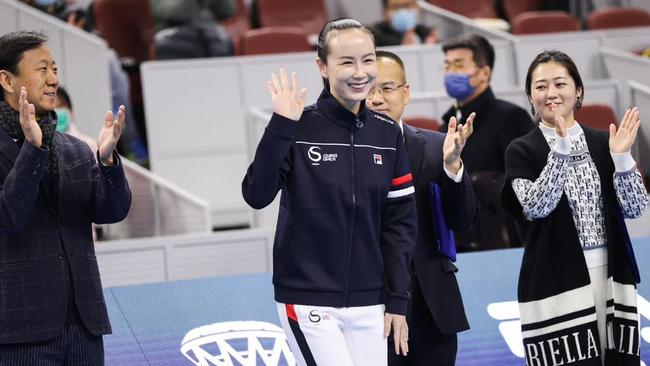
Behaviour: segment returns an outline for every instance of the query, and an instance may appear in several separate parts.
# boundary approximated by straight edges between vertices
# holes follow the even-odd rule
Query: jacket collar
[[[494,93],[489,86],[485,91],[478,96],[467,104],[459,108],[455,104],[453,108],[454,112],[460,109],[462,116],[463,120],[473,112],[477,112],[477,116],[482,114],[480,113],[485,110],[489,104],[491,100],[495,99]]]
[[[328,90],[323,89],[317,101],[318,109],[322,111],[334,122],[349,128],[353,127],[358,120],[365,121],[368,115],[365,105],[365,101],[361,102],[359,113],[356,115],[347,109],[342,105],[336,99]]]

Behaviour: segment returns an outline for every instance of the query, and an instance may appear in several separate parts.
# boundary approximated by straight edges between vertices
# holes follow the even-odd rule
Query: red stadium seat
[[[270,27],[289,26],[301,28],[306,35],[318,34],[327,21],[328,17],[323,0],[258,0],[258,7],[261,27]]]
[[[236,0],[237,11],[233,16],[220,22],[220,23],[232,37],[235,53],[236,54],[240,54],[240,45],[241,39],[245,32],[251,29],[249,13],[244,0]]]
[[[623,28],[627,27],[650,26],[650,13],[642,9],[630,8],[605,8],[596,10],[589,14],[587,21],[588,28],[593,30],[598,29]]]
[[[542,33],[546,33],[570,31],[575,31],[580,29],[580,24],[577,18],[563,11],[535,11],[531,12],[524,12],[519,14],[512,19],[512,34],[518,35]]]
[[[292,27],[269,27],[251,30],[244,33],[241,42],[241,55],[271,54],[278,53],[312,51],[313,47],[309,43],[307,37],[300,28]]]
[[[582,124],[592,128],[605,131],[609,131],[609,124],[614,123],[618,126],[618,120],[614,111],[609,105],[601,104],[588,104],[581,106],[583,107],[575,112],[575,120]]]
[[[403,122],[411,126],[430,130],[435,131],[440,131],[441,127],[441,123],[437,120],[433,118],[425,117],[421,117],[417,116],[419,117],[414,117],[404,118]]]
[[[503,9],[507,18],[512,21],[514,17],[523,12],[536,11],[542,10],[543,0],[502,0]]]
[[[94,10],[97,29],[102,37],[107,41],[110,47],[114,49],[121,58],[132,58],[138,63],[148,60],[150,48],[153,43],[153,36],[155,32],[154,20],[150,13],[149,0],[96,0]]]
[[[429,3],[461,15],[471,18],[498,18],[494,7],[493,0],[461,0],[463,1],[455,0],[428,0]]]

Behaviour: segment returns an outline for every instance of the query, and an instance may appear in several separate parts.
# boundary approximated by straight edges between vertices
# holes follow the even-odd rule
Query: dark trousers
[[[19,365],[40,366],[104,366],[104,355],[103,340],[101,336],[96,336],[89,334],[82,324],[65,325],[63,332],[49,341],[30,343],[8,344],[0,345],[0,366],[15,366]]]
[[[388,366],[451,366],[455,365],[457,350],[457,334],[455,333],[446,335],[441,333],[434,321],[424,299],[420,289],[416,284],[413,290],[413,295],[407,318],[409,329],[409,352],[407,356],[397,356],[395,353],[393,339],[389,336],[388,343]]]

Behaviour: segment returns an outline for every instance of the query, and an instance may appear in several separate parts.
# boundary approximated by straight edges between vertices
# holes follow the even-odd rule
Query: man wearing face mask
[[[374,24],[370,29],[375,37],[376,47],[400,45],[425,44],[432,44],[437,43],[438,39],[434,29],[418,23],[419,9],[415,0],[382,0],[382,4],[384,13],[384,21]]]
[[[505,150],[510,141],[536,128],[528,112],[515,104],[496,98],[490,87],[495,55],[492,45],[483,37],[473,34],[464,34],[444,43],[442,47],[445,57],[445,88],[449,96],[455,99],[455,103],[444,115],[441,120],[448,121],[453,115],[459,120],[464,119],[472,113],[476,113],[473,136],[468,142],[462,154],[462,160],[469,171],[473,173],[484,171],[505,172],[504,163]]]
[[[535,128],[531,118],[526,110],[509,102],[496,98],[490,87],[495,55],[493,47],[485,38],[474,34],[465,34],[450,40],[442,45],[445,56],[445,87],[448,95],[455,99],[454,105],[443,115],[443,121],[448,121],[453,115],[459,120],[463,120],[472,113],[476,113],[472,138],[467,143],[461,155],[464,165],[471,174],[475,193],[480,205],[484,207],[491,207],[489,211],[485,209],[479,216],[471,232],[458,232],[456,238],[459,251],[466,251],[507,246],[519,246],[521,242],[512,222],[501,210],[500,206],[494,207],[492,202],[499,193],[490,191],[502,180],[505,169],[505,149],[511,141]],[[447,124],[442,128],[447,129]]]

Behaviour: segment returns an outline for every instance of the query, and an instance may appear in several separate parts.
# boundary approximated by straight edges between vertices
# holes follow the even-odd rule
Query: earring
[[[577,97],[576,103],[575,106],[576,109],[580,109],[582,106],[582,99],[581,97]]]
[[[531,103],[531,112],[532,116],[535,116],[536,114],[536,112],[534,107]]]

